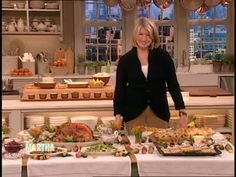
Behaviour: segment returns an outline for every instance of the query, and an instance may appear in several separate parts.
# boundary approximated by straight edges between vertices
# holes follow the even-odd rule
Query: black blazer
[[[146,78],[142,71],[140,62],[137,55],[137,48],[133,47],[132,49],[120,58],[117,68],[116,77],[116,82],[114,98],[113,104],[114,108],[114,115],[118,114],[122,115],[125,122],[132,120],[138,116],[149,106],[156,115],[165,121],[169,121],[170,115],[166,92],[168,86],[168,91],[169,91],[174,102],[176,110],[183,109],[185,108],[184,102],[182,97],[180,88],[179,84],[177,80],[175,69],[173,61],[168,52],[160,48],[156,48],[149,51],[148,62],[148,74]]]

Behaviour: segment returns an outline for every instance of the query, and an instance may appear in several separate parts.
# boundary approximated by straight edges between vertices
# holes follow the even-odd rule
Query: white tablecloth
[[[12,159],[10,160],[6,159],[2,159],[2,176],[5,177],[21,177],[22,167],[22,159]]]
[[[137,161],[138,171],[140,176],[234,176],[234,153],[228,153],[227,151],[223,151],[221,155],[215,156],[187,156],[183,157],[169,156],[163,156],[156,151],[154,154],[135,154]],[[128,137],[133,144],[134,140],[134,137]]]
[[[63,158],[61,157],[52,157],[47,160],[37,160],[29,159],[28,164],[28,177],[81,177],[104,176],[131,176],[131,161],[129,157],[116,157],[112,155],[97,155],[96,159],[90,156],[86,158],[80,157],[82,158],[68,157]]]

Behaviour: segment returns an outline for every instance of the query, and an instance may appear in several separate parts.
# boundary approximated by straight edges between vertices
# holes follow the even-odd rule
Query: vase
[[[87,66],[87,73],[90,75],[94,75],[95,73],[95,67],[93,66]]]
[[[86,66],[85,63],[79,63],[77,66],[77,70],[78,74],[85,74],[86,70]]]

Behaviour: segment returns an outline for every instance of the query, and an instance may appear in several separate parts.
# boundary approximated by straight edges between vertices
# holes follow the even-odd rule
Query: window
[[[109,7],[105,5],[103,0],[85,0],[85,26],[86,24],[85,31],[85,36],[86,56],[87,60],[96,61],[107,61],[105,60],[116,61],[121,54],[121,49],[122,31],[121,20],[122,16],[120,6],[118,5],[114,7]]]
[[[153,20],[155,23],[157,25],[160,39],[160,43],[162,48],[169,52],[173,59],[174,55],[174,21],[173,23],[174,16],[174,2],[172,1],[167,8],[164,9],[160,8],[152,2],[149,6],[145,8],[145,7],[138,6],[137,12],[137,16],[140,17],[147,17]]]
[[[189,15],[189,28],[190,42],[189,40],[190,47],[189,54],[190,58],[203,58],[210,54],[217,52],[225,53],[226,49],[226,44],[227,30],[226,26],[227,12],[227,7],[220,4],[219,5],[213,8],[209,9],[206,13],[200,14],[196,12],[190,12]]]

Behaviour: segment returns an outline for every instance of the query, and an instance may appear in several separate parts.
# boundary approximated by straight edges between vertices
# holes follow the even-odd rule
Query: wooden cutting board
[[[69,75],[70,74],[74,73],[74,53],[70,47],[66,50],[65,54],[66,64]]]
[[[212,97],[217,96],[232,96],[233,94],[221,88],[215,87],[200,87],[196,86],[198,87],[181,87],[181,90],[184,91],[189,92],[189,96],[214,96]]]

